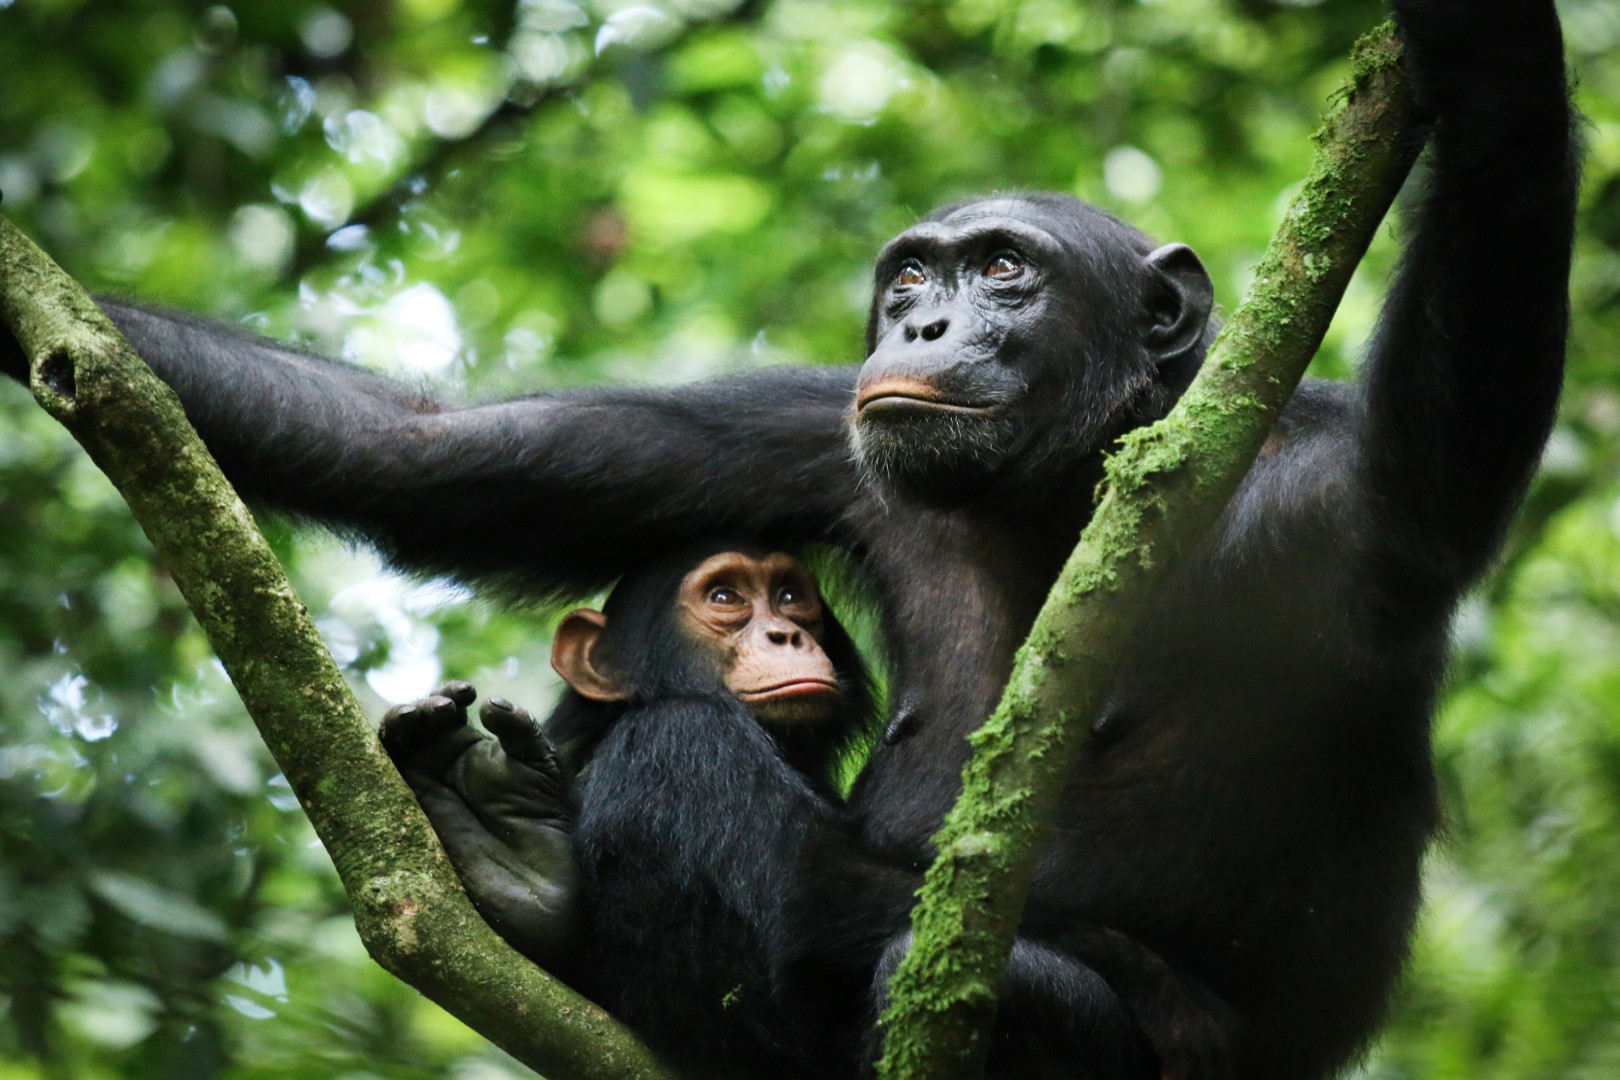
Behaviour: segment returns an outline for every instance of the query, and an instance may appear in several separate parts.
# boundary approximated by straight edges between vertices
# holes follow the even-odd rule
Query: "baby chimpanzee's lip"
[[[857,412],[864,412],[871,407],[882,409],[926,408],[949,411],[976,413],[983,412],[990,408],[986,404],[952,398],[931,384],[911,379],[885,379],[871,386],[859,388],[857,396]]]
[[[838,686],[834,680],[815,678],[800,678],[758,689],[739,692],[739,697],[749,701],[770,698],[809,696],[838,692]]]

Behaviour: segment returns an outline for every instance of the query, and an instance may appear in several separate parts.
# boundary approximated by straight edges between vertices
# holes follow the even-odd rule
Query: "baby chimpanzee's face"
[[[795,724],[825,720],[835,715],[842,697],[836,669],[822,646],[825,623],[821,599],[813,576],[801,562],[786,553],[754,554],[728,550],[705,559],[683,579],[678,592],[678,616],[682,629],[717,659],[725,685],[765,724]]]

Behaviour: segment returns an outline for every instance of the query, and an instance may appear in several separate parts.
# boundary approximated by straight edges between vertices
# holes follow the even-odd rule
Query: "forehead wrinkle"
[[[941,221],[945,223],[982,217],[1010,217],[1027,220],[1031,211],[1038,214],[1041,208],[1028,200],[1013,196],[1001,196],[968,203],[954,210]]]
[[[771,577],[801,568],[803,563],[790,553],[760,547],[751,550],[735,549],[719,552],[706,558],[683,577],[682,587],[690,587],[718,576],[741,573],[750,578],[758,576]]]
[[[1020,221],[1009,222],[1004,218],[993,223],[959,231],[953,242],[954,246],[962,249],[985,246],[990,241],[1011,240],[1013,244],[1040,254],[1051,254],[1060,252],[1064,249],[1059,239],[1045,229]]]
[[[1010,220],[1049,234],[1056,234],[1070,218],[1069,214],[1054,212],[1053,208],[1033,200],[1012,196],[1003,196],[966,204],[953,211],[942,220],[942,224],[963,224],[985,219]]]
[[[1049,255],[1063,253],[1067,248],[1058,236],[1049,230],[1033,223],[998,215],[986,215],[983,224],[969,223],[964,227],[953,223],[925,222],[913,227],[894,239],[879,252],[878,264],[882,266],[909,252],[919,249],[954,252],[986,246],[990,242],[1005,241],[1014,246]]]
[[[1035,200],[1012,196],[1003,196],[968,204],[953,212],[944,219],[943,223],[966,223],[991,218],[1014,222],[1041,238],[1065,255],[1084,257],[1086,246],[1101,234],[1111,234],[1113,226],[1135,232],[1087,204],[1075,200],[1072,205],[1052,206]]]
[[[799,559],[789,553],[777,551],[770,553],[760,560],[768,572],[774,575],[789,572],[803,572],[806,576],[810,576],[808,571]]]

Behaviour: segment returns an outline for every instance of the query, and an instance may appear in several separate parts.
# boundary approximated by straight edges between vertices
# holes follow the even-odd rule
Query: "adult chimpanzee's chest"
[[[883,849],[922,855],[957,794],[967,755],[967,736],[989,716],[1000,698],[1014,659],[1081,525],[1033,530],[1026,520],[1012,516],[887,506],[861,522],[868,538],[866,559],[880,586],[889,658],[889,708],[886,726],[851,797],[851,807],[869,841]]]
[[[1310,893],[1295,881],[1323,850],[1355,844],[1383,814],[1370,802],[1395,800],[1406,820],[1424,823],[1399,841],[1415,853],[1433,815],[1426,719],[1441,632],[1431,626],[1398,641],[1374,631],[1353,552],[1330,559],[1303,533],[1285,549],[1253,547],[1249,559],[1221,559],[1210,550],[1190,554],[1135,631],[1107,702],[1096,712],[1034,898],[1118,926],[1150,917],[1172,925],[1185,915],[1208,923],[1227,910],[1262,911],[1268,888],[1296,897]],[[1068,548],[1057,539],[938,511],[875,531],[868,558],[884,589],[892,666],[889,722],[850,800],[866,837],[877,846],[921,856],[959,790],[969,734],[993,711],[1021,645]]]
[[[1387,597],[1368,587],[1365,550],[1350,543],[1352,533],[1273,515],[1267,525],[1288,524],[1287,544],[1256,535],[1189,554],[1134,632],[1107,702],[1097,711],[1030,898],[1027,932],[1059,944],[1087,925],[1126,933],[1271,1030],[1298,1030],[1340,995],[1318,972],[1360,987],[1386,987],[1397,971],[1415,908],[1422,852],[1436,817],[1427,721],[1444,640],[1444,617],[1412,606],[1392,618]],[[877,749],[851,800],[868,839],[925,857],[928,840],[958,792],[967,735],[994,707],[1023,638],[1056,572],[1049,555],[1013,544],[1014,559],[978,561],[991,534],[947,519],[935,529],[893,536],[894,551],[924,553],[943,569],[934,579],[885,577],[896,670],[889,737]],[[1368,1028],[1377,995],[1368,990],[1321,1038],[1337,1047]],[[907,564],[879,543],[872,561],[879,572]]]

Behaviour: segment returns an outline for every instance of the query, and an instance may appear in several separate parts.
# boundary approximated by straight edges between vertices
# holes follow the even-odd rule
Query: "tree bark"
[[[1101,500],[1018,655],[1004,696],[990,720],[972,736],[974,755],[964,770],[963,792],[935,839],[938,853],[913,914],[914,945],[891,982],[879,1076],[884,1080],[976,1080],[983,1072],[999,980],[1022,914],[1027,892],[1063,786],[1085,746],[1081,733],[1102,705],[1131,629],[1182,553],[1193,546],[1229,502],[1319,345],[1353,272],[1406,177],[1421,145],[1392,25],[1385,24],[1358,42],[1343,106],[1319,131],[1314,165],[1261,262],[1249,294],[1218,337],[1197,378],[1166,420],[1128,434],[1110,460]]]
[[[376,961],[527,1065],[556,1080],[673,1080],[639,1041],[599,1008],[547,975],[505,944],[473,909],[425,816],[384,751],[255,523],[184,416],[178,400],[120,336],[84,291],[8,221],[0,217],[0,313],[31,360],[31,386],[38,401],[71,432],[120,491],[184,595],[338,870],[351,902],[360,936]]]

